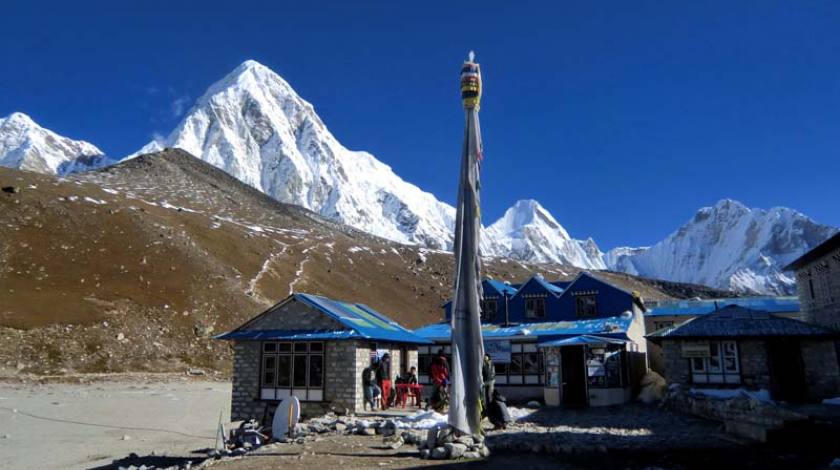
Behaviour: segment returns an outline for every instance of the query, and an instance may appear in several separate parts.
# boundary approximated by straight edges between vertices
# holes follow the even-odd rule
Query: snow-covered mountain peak
[[[305,207],[332,219],[392,240],[446,249],[451,248],[455,209],[400,178],[387,166],[368,153],[348,150],[338,142],[315,112],[314,107],[299,96],[283,78],[256,61],[246,61],[210,87],[169,136],[161,142],[147,144],[149,150],[163,147],[180,148],[225,171],[242,181],[281,201]]]
[[[517,201],[501,218],[485,230],[483,253],[494,256],[504,256],[534,262],[557,262],[590,269],[604,269],[602,255],[593,240],[582,241],[572,239],[567,232],[548,211],[535,200],[526,199]]]
[[[70,172],[101,166],[110,162],[98,148],[88,142],[68,139],[38,125],[32,118],[21,112],[15,112],[4,118],[0,118],[0,166],[8,167],[43,173],[63,175]]]
[[[555,230],[564,238],[569,239],[570,237],[566,231],[546,209],[535,200],[531,199],[523,199],[515,202],[505,213],[502,217],[491,226],[495,231],[502,233],[513,233],[522,230],[523,227],[538,224],[543,225],[551,230]]]
[[[833,234],[836,228],[819,224],[793,209],[778,207],[769,210],[752,209],[737,201],[725,198],[713,206],[700,209],[692,219],[662,241],[649,248],[618,248],[610,251],[605,257],[607,265],[612,269],[645,276],[682,282],[698,283],[720,288],[759,293],[792,293],[794,288],[794,278],[783,270],[786,265]]]

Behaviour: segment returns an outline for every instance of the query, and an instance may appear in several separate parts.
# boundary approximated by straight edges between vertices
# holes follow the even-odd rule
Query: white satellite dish
[[[292,396],[281,401],[278,405],[274,414],[272,426],[272,439],[277,440],[286,437],[293,431],[300,418],[300,404],[297,397]]]

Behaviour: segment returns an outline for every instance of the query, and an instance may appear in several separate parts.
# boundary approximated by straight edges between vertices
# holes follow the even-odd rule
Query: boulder
[[[476,451],[469,451],[464,453],[463,458],[468,459],[477,459],[481,458],[481,455]]]
[[[338,432],[343,432],[347,429],[347,425],[343,423],[338,422],[336,423],[335,424],[335,430]]]
[[[423,448],[419,450],[419,455],[421,459],[428,459],[430,456],[431,451],[429,449]]]
[[[430,456],[432,459],[439,460],[446,459],[447,457],[447,452],[445,448],[441,446],[442,447],[435,447],[435,448],[431,450]]]
[[[467,446],[463,444],[455,442],[445,443],[444,446],[448,458],[452,459],[456,459],[460,458],[465,454],[467,450]]]
[[[471,436],[465,435],[464,436],[460,436],[456,438],[454,442],[458,443],[463,444],[468,447],[474,445],[474,440]]]
[[[383,439],[383,443],[388,447],[394,450],[399,449],[404,444],[404,440],[401,436],[393,435]]]

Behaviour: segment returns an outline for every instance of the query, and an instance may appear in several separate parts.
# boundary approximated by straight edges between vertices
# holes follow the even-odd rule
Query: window
[[[692,377],[692,382],[698,384],[738,384],[741,382],[737,344],[735,341],[709,341],[709,357],[696,357],[690,358],[690,365]]]
[[[496,385],[536,385],[545,383],[545,375],[544,354],[538,351],[535,343],[512,343],[511,348],[511,361],[507,363],[494,361],[494,366],[496,373]],[[438,349],[444,348],[447,360],[451,367],[450,346],[419,346],[418,351],[418,382],[422,384],[430,384],[429,371],[432,358],[436,356]]]
[[[481,322],[492,322],[495,320],[498,308],[498,302],[496,298],[489,298],[481,301]]]
[[[653,331],[657,331],[662,329],[669,328],[674,326],[674,321],[654,321],[653,324]]]
[[[586,357],[588,384],[589,388],[619,388],[623,386],[622,378],[623,374],[622,367],[622,358],[623,346],[612,344],[605,347],[586,347]]]
[[[532,319],[539,318],[544,318],[546,310],[545,302],[545,298],[541,297],[530,297],[525,299],[525,314],[526,318]]]
[[[597,314],[597,299],[595,295],[580,295],[576,297],[576,312],[577,316],[582,318],[589,317],[595,317]]]
[[[810,295],[811,300],[814,300],[815,298],[815,291],[813,281],[810,277],[808,280]]]
[[[296,396],[302,401],[323,401],[324,367],[324,342],[264,342],[262,348],[261,400],[281,400],[290,396]]]

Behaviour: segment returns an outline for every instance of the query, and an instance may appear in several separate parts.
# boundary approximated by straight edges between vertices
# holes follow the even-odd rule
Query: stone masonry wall
[[[802,357],[805,369],[806,380],[808,387],[808,398],[812,400],[818,400],[840,396],[840,368],[834,342],[830,341],[818,341],[803,341],[801,345]]]
[[[796,275],[797,287],[802,309],[806,316],[807,321],[835,329],[840,330],[840,250],[836,250],[798,269]],[[813,298],[810,290],[813,284]]]
[[[331,330],[346,330],[347,328],[337,321],[304,303],[297,300],[293,299],[280,304],[260,317],[256,318],[242,329],[247,331],[258,330],[285,329],[290,330],[324,329]]]
[[[737,345],[739,355],[742,384],[747,388],[756,389],[771,389],[771,381],[769,367],[768,355],[766,343],[762,340],[740,340]]]
[[[664,339],[662,342],[663,357],[665,378],[668,383],[675,383],[683,385],[690,385],[690,376],[689,361],[682,357],[680,341]]]
[[[235,341],[234,346],[234,357],[232,383],[231,422],[253,418],[261,419],[265,409],[265,402],[259,401],[260,359],[260,351],[261,343],[254,341]]]

